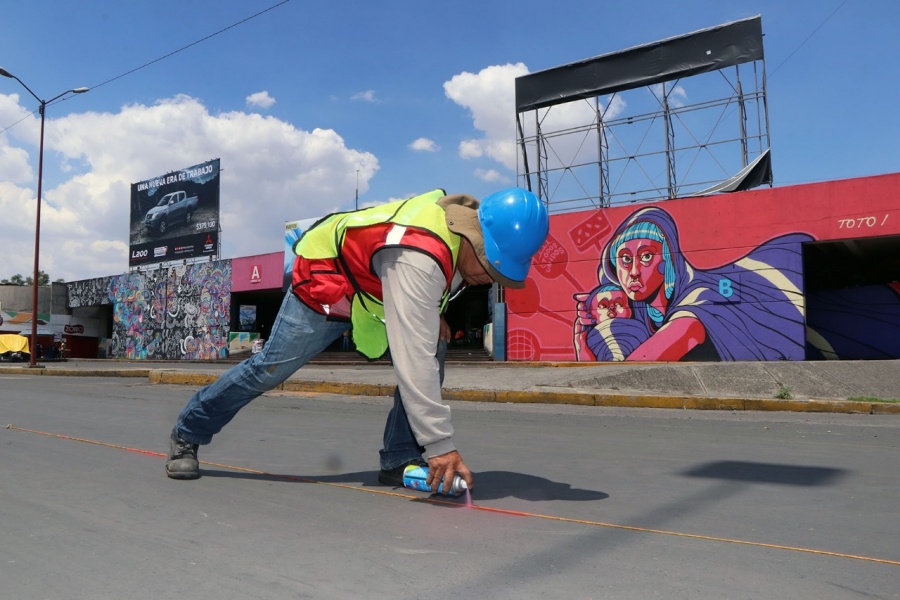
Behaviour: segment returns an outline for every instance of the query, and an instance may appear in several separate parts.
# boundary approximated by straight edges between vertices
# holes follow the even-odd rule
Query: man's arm
[[[404,407],[417,442],[425,448],[425,454],[435,490],[442,477],[447,477],[448,485],[457,472],[472,486],[471,473],[462,460],[453,443],[453,429],[450,419],[450,409],[441,399],[439,366],[435,355],[439,338],[442,334],[440,307],[445,285],[444,276],[437,262],[426,254],[413,250],[390,248],[377,252],[372,263],[382,282],[386,327],[391,356]]]

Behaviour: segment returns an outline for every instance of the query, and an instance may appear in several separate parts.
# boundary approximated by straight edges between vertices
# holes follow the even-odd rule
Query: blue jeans
[[[394,394],[394,403],[386,422],[383,441],[384,446],[380,453],[380,463],[381,469],[389,470],[408,463],[415,459],[421,459],[424,448],[417,443],[409,423],[405,409],[402,403],[399,387],[395,387]],[[448,346],[447,342],[441,340],[438,344],[436,355],[439,363],[441,384],[443,384],[444,376],[444,368]]]
[[[309,308],[292,293],[287,292],[271,331],[270,337],[261,351],[228,370],[215,382],[197,391],[179,415],[176,424],[178,435],[186,441],[197,444],[207,444],[232,420],[239,410],[260,395],[275,388],[341,336],[350,326],[349,322],[327,320],[325,316]],[[381,463],[381,468],[392,468],[416,458],[421,458],[421,449],[416,443],[400,398],[399,390],[395,390],[395,404],[389,414],[385,429]],[[446,345],[442,341],[438,350],[442,381]]]
[[[241,408],[260,395],[275,388],[338,338],[350,327],[349,322],[326,320],[325,316],[309,308],[292,293],[286,293],[269,338],[261,351],[228,370],[215,382],[196,392],[178,417],[176,428],[181,438],[194,444],[206,444],[229,423]]]

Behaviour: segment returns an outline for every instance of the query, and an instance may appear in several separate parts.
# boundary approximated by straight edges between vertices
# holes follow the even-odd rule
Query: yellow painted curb
[[[561,404],[584,406],[705,410],[760,411],[878,414],[900,414],[900,403],[861,402],[842,400],[787,400],[759,398],[738,398],[612,394],[567,391],[444,389],[442,396],[447,400],[479,402]],[[146,377],[151,384],[205,386],[217,380],[221,373],[208,373],[180,370],[123,368],[119,369],[82,369],[15,367],[1,367],[0,374],[83,377]],[[285,391],[372,396],[393,396],[394,385],[289,379],[276,389]]]
[[[0,374],[11,374],[41,376],[89,377],[130,377],[134,378],[141,377],[147,378],[152,371],[149,369],[122,369],[118,370],[112,369],[64,369],[54,368],[52,369],[41,366],[36,367],[4,367],[0,368]]]
[[[611,394],[595,394],[574,392],[508,391],[474,390],[451,390],[443,390],[443,397],[449,400],[491,402],[561,404],[589,406],[702,410],[765,411],[880,414],[900,414],[900,403],[877,403],[831,400],[792,400],[740,398],[666,396]]]
[[[316,381],[292,380],[288,379],[278,388],[285,391],[308,392],[373,396],[392,396],[394,392],[394,385],[348,383],[324,381]]]
[[[203,386],[212,383],[218,379],[219,375],[215,374],[203,373],[187,371],[151,370],[148,378],[150,383],[155,384],[192,385]]]

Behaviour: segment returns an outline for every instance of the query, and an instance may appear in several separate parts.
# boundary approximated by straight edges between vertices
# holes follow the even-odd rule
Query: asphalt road
[[[2,417],[0,503],[0,597],[15,599],[228,599],[365,598],[766,599],[900,598],[900,416],[689,411],[568,406],[452,403],[457,444],[477,478],[470,508],[463,499],[435,500],[418,493],[376,484],[377,454],[389,399],[286,393],[266,395],[248,406],[200,455],[204,477],[191,483],[168,480],[162,470],[167,434],[192,387],[147,384],[145,379],[0,375],[0,409]]]

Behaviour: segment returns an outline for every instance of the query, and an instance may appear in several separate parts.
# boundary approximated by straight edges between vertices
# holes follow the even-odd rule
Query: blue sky
[[[756,15],[762,15],[775,185],[787,185],[900,171],[900,113],[897,109],[900,5],[896,0],[697,0],[614,3],[557,1],[321,2],[263,0],[45,1],[38,4],[7,0],[0,8],[0,64],[45,100],[74,87],[91,86],[91,92],[48,106],[45,136],[41,266],[54,279],[76,280],[125,272],[128,264],[129,184],[216,158],[223,162],[221,198],[223,258],[281,251],[284,221],[314,217],[353,207],[358,178],[360,205],[383,202],[438,188],[481,196],[515,183],[513,81],[516,76]],[[39,126],[37,103],[13,78],[0,80],[0,278],[32,271]]]

